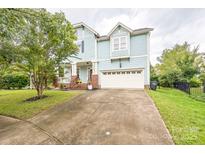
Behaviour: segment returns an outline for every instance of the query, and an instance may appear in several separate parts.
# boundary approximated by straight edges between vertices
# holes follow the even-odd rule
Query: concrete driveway
[[[173,144],[172,140],[154,104],[146,94],[144,91],[130,90],[98,90],[94,91],[88,92],[68,102],[41,113],[33,118],[26,121],[22,121],[4,117],[0,117],[0,144]]]

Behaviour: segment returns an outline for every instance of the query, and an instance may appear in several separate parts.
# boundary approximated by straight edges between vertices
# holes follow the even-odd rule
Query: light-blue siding
[[[77,56],[78,57],[82,59],[83,60],[89,60],[87,61],[94,59],[95,55],[95,35],[87,29],[85,28],[84,27],[84,31],[83,33],[83,28],[78,28],[77,31],[78,36],[78,40],[83,40],[84,42],[84,51],[83,53],[81,52],[78,53]]]
[[[149,84],[149,77],[147,73],[148,65],[147,61],[148,55],[147,50],[148,52],[147,45],[147,39],[148,35],[146,34],[140,34],[142,35],[128,36],[130,37],[128,40],[129,42],[128,46],[128,50],[124,51],[115,51],[110,58],[110,51],[111,49],[110,44],[110,40],[98,41],[97,42],[97,52],[98,70],[99,74],[102,70],[120,69],[139,68],[143,68],[144,70],[145,84]],[[80,40],[84,40],[84,53],[79,52],[77,56],[78,57],[82,60],[85,61],[91,61],[95,59],[95,49],[96,37],[92,32],[85,28],[84,29],[84,33],[82,28],[78,28],[77,31],[79,41]],[[81,67],[80,70],[80,77],[83,82],[87,82],[87,67]],[[117,60],[111,60],[111,58],[114,57],[124,57],[122,56],[127,56],[130,58],[126,59],[121,59],[121,61],[116,59]],[[114,31],[113,35],[119,35],[119,33],[115,32]],[[124,36],[125,34],[126,36],[126,31],[122,31]],[[71,60],[75,61],[75,58]],[[80,59],[76,59],[77,62]],[[118,31],[118,29],[115,30]]]
[[[147,35],[144,34],[144,35],[131,36],[131,40],[130,42],[131,46],[130,50],[130,54],[131,58],[133,56],[138,56],[147,54]]]

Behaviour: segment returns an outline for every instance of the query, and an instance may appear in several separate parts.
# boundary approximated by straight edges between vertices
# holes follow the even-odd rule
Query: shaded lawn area
[[[185,93],[175,89],[163,88],[159,89],[156,90],[158,91],[148,91],[148,94],[151,96],[155,103],[164,121],[172,136],[175,143],[176,144],[205,144],[205,103],[201,101],[198,101],[190,97]]]
[[[0,90],[0,114],[3,115],[24,119],[30,118],[39,113],[45,110],[58,104],[64,103],[64,102],[68,101],[75,96],[79,95],[80,94],[84,92],[80,91],[56,91],[48,90],[44,92],[44,96],[45,95],[49,96],[43,99],[32,102],[24,102],[24,100],[30,98],[37,95],[35,90]]]

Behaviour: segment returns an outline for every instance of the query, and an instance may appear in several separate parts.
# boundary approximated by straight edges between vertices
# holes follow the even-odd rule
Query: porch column
[[[76,63],[72,63],[71,66],[71,76],[70,87],[71,89],[74,88],[75,85],[77,80],[77,64]]]
[[[97,61],[93,61],[95,62],[92,62],[92,71],[93,69],[92,76],[92,84],[93,88],[99,88],[98,79],[98,65]]]
[[[97,62],[92,62],[92,65],[93,75],[97,75],[98,73],[97,66]]]
[[[72,76],[77,76],[77,67],[76,63],[72,63],[72,68],[71,73],[72,71]]]

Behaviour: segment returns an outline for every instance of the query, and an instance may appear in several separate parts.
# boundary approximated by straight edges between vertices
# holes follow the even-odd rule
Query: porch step
[[[77,90],[87,90],[87,84],[85,83],[79,83],[77,84],[76,84],[71,87],[70,88],[70,89]]]

